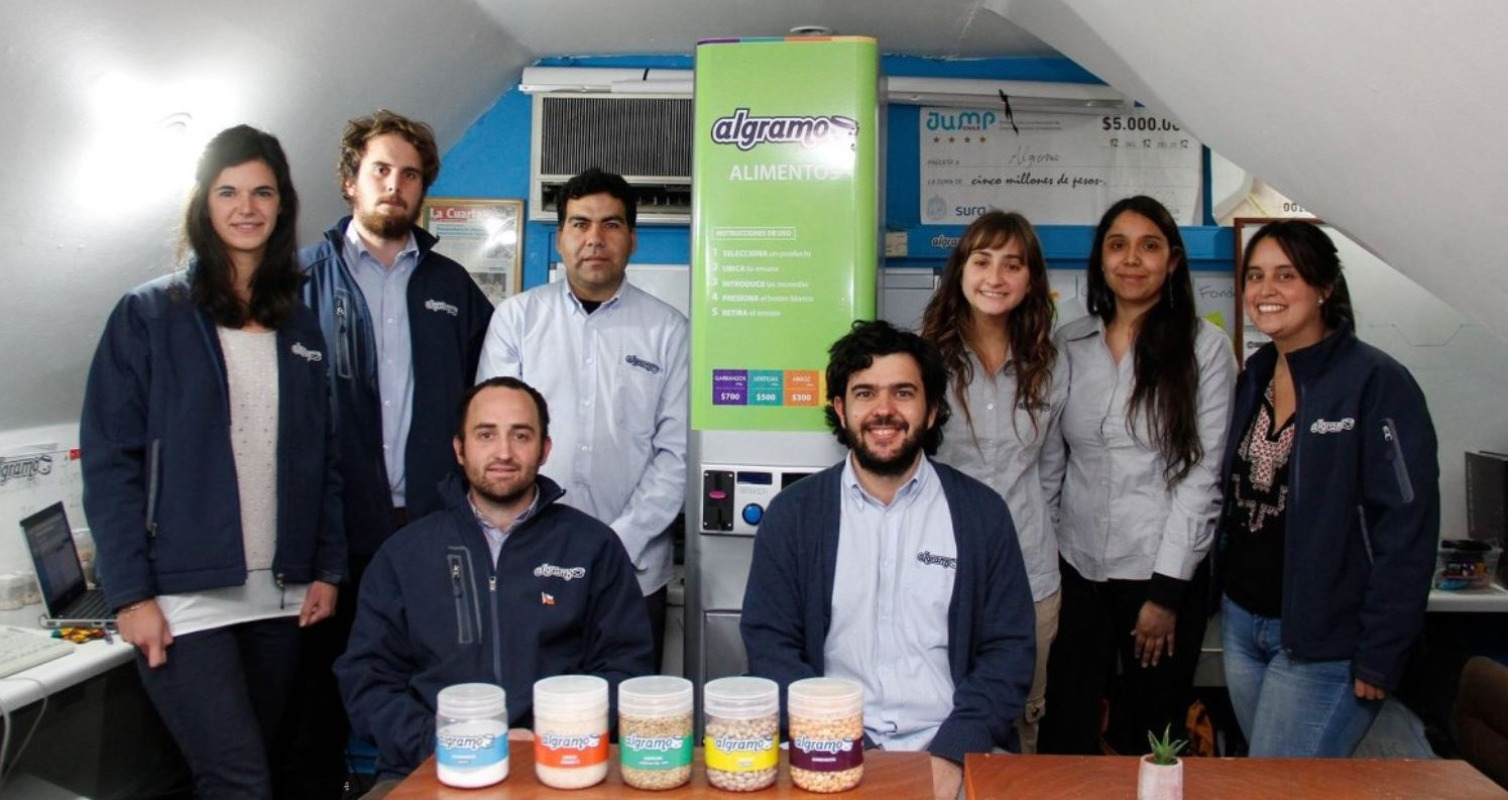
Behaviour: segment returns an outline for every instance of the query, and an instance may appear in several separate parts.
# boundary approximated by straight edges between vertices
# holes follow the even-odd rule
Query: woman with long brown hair
[[[272,798],[274,794],[269,754],[298,666],[299,629],[332,614],[346,559],[326,369],[330,363],[317,322],[297,298],[300,275],[294,259],[298,203],[282,148],[273,136],[243,124],[214,136],[201,156],[184,223],[184,268],[126,293],[108,321],[89,373],[81,424],[85,508],[97,546],[106,597],[117,612],[121,638],[136,647],[136,664],[146,691],[188,762],[198,798]]]
[[[1062,492],[1059,537],[1063,589],[1061,625],[1049,659],[1048,713],[1042,725],[1042,752],[1091,754],[1101,752],[1101,707],[1120,663],[1123,701],[1112,706],[1110,744],[1117,752],[1145,752],[1148,730],[1182,732],[1204,628],[1208,568],[1203,566],[1219,507],[1218,464],[1236,370],[1230,341],[1220,329],[1196,315],[1188,259],[1177,224],[1164,206],[1150,197],[1138,196],[1117,201],[1103,216],[1096,231],[1087,271],[1088,315],[1063,326],[1056,338],[1072,374],[1062,427],[1069,454]]]
[[[1054,527],[1057,495],[1062,476],[1063,450],[1058,424],[1067,396],[1067,381],[1051,336],[1054,313],[1042,249],[1033,227],[1020,213],[996,211],[984,214],[969,225],[952,252],[938,288],[923,315],[922,336],[940,350],[949,371],[955,412],[947,422],[937,458],[989,485],[1005,498],[1017,531],[1036,610],[1037,662],[1023,717],[1015,722],[1023,753],[1036,751],[1037,722],[1043,716],[1047,652],[1056,632],[1059,601],[1059,574]]]

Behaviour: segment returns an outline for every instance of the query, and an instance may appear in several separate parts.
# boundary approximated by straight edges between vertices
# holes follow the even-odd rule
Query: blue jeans
[[[167,662],[156,668],[147,667],[145,655],[138,651],[136,662],[145,690],[190,766],[197,798],[253,798],[269,800],[274,796],[268,753],[285,711],[298,665],[299,640],[296,618],[288,617],[240,624],[176,637],[167,650]]]
[[[1227,687],[1238,722],[1249,743],[1250,757],[1350,757],[1370,727],[1383,703],[1355,698],[1349,660],[1315,661],[1298,658],[1285,651],[1281,643],[1281,620],[1254,615],[1226,597],[1222,600],[1222,640]]]

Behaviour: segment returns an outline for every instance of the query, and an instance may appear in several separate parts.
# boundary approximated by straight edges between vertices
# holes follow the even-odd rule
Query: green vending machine
[[[693,174],[691,337],[691,426],[687,487],[686,670],[695,683],[746,671],[738,620],[754,542],[766,505],[785,485],[839,462],[844,455],[825,420],[827,348],[857,320],[874,318],[880,230],[880,126],[878,48],[872,37],[708,40],[697,45]]]

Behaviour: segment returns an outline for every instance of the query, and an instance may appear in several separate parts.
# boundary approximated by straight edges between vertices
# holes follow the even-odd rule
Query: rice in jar
[[[607,776],[609,747],[608,726],[608,684],[603,678],[586,675],[563,675],[541,679],[535,683],[533,700],[535,771],[541,783],[556,789],[577,789],[594,786]]]

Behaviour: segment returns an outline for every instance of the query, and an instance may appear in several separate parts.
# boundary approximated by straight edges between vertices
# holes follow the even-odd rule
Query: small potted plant
[[[1184,740],[1171,740],[1169,725],[1160,739],[1149,730],[1148,735],[1151,752],[1142,758],[1139,767],[1137,800],[1182,800],[1182,764],[1179,754],[1188,743]]]

